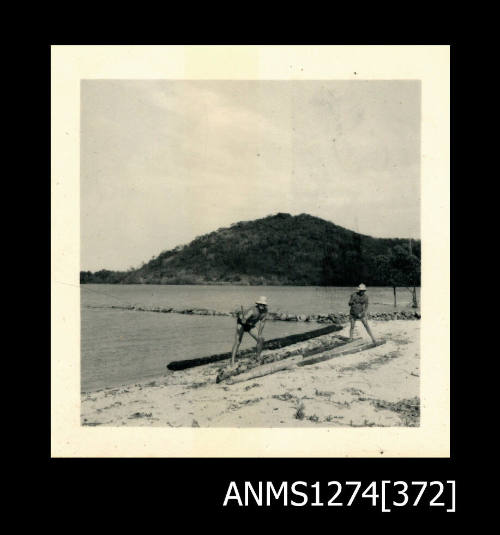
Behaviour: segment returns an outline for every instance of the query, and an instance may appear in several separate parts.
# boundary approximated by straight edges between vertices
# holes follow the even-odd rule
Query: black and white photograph
[[[438,258],[435,245],[429,246],[422,232],[423,220],[434,217],[422,202],[423,189],[424,131],[423,99],[425,86],[419,76],[367,77],[354,61],[348,77],[308,75],[306,63],[290,62],[288,79],[234,76],[194,78],[91,76],[78,79],[78,207],[76,232],[78,270],[73,281],[54,274],[55,284],[73,298],[78,307],[78,354],[71,356],[73,381],[66,384],[78,406],[79,430],[128,428],[138,436],[149,428],[258,430],[302,428],[305,441],[309,430],[350,431],[356,428],[380,433],[421,428],[425,375],[433,368],[421,366],[425,357],[421,327],[428,321],[438,328],[432,310],[444,321],[433,279],[423,277],[423,265]],[[438,396],[446,395],[448,384],[440,385]]]
[[[82,328],[81,351],[82,425],[273,427],[288,426],[419,426],[420,212],[420,83],[416,81],[82,81],[81,96],[81,280]]]

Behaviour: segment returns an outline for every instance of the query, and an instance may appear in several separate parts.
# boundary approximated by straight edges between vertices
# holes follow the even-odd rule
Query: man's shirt
[[[368,298],[367,294],[361,295],[356,292],[351,295],[349,302],[350,308],[350,314],[359,317],[363,316],[367,306],[368,306]]]

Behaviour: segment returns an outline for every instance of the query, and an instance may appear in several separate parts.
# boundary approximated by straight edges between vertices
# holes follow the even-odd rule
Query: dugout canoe
[[[270,340],[265,342],[263,349],[272,350],[279,349],[294,344],[341,330],[343,325],[333,324],[322,328]],[[231,352],[197,358],[177,361],[173,361],[167,364],[167,369],[174,371],[182,370],[193,367],[216,362],[231,358]],[[256,352],[254,348],[239,351],[239,358]]]

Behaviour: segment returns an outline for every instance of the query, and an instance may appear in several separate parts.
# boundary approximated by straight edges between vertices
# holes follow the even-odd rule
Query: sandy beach
[[[387,343],[359,353],[341,356],[316,364],[279,372],[232,385],[215,382],[217,371],[228,362],[219,362],[185,370],[172,372],[165,370],[165,374],[147,382],[83,393],[81,397],[81,424],[91,426],[243,427],[419,426],[420,356],[420,321],[392,320],[388,321],[371,321],[374,334]],[[355,335],[370,341],[362,325],[358,324]],[[345,325],[342,330],[326,337],[349,334],[349,325]],[[301,343],[289,348],[301,348]]]

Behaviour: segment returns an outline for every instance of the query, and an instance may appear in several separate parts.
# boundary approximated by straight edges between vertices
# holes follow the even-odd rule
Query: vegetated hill
[[[138,269],[125,272],[115,272],[104,270],[95,273],[81,272],[81,282],[172,284],[198,284],[217,283],[281,285],[305,285],[352,286],[363,282],[369,285],[388,285],[387,275],[379,266],[378,255],[387,255],[392,248],[398,245],[408,250],[408,239],[381,239],[359,234],[322,219],[305,214],[294,216],[283,212],[257,220],[237,223],[197,238],[187,245],[163,252]],[[412,254],[420,259],[420,241],[412,240]]]

